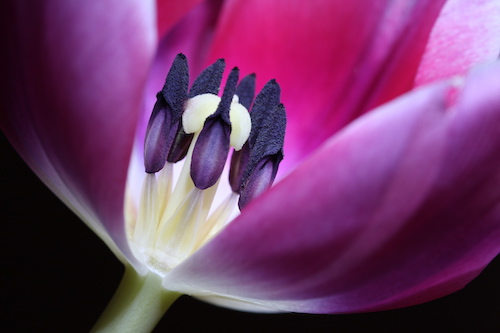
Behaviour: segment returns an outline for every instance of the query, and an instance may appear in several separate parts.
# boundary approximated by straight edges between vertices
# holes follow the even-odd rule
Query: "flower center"
[[[217,96],[225,65],[222,58],[210,66],[196,79],[188,93],[189,76],[186,56],[179,54],[174,61],[162,90],[157,95],[157,100],[148,124],[145,138],[144,151],[145,176],[136,215],[128,219],[127,234],[133,254],[152,271],[162,276],[193,253],[222,229],[235,216],[236,206],[242,209],[254,198],[271,186],[283,156],[283,146],[286,121],[285,110],[280,101],[280,87],[274,80],[269,81],[253,102],[255,86],[255,75],[249,75],[238,83],[239,70],[235,67],[229,74],[221,97]],[[230,147],[234,148],[229,169],[229,184],[232,191],[217,205],[213,205],[215,196],[223,193],[219,190],[220,180],[227,161]],[[183,164],[179,175],[174,178],[174,165],[181,160]]]

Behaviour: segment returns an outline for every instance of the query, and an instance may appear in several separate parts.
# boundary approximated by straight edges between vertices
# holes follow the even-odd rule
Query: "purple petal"
[[[146,79],[156,42],[156,28],[154,24],[154,9],[151,2],[111,0],[89,3],[55,0],[38,2],[3,1],[1,7],[2,20],[8,29],[2,29],[1,37],[5,50],[0,67],[2,78],[1,98],[2,104],[1,127],[13,145],[42,180],[72,208],[116,250],[106,237],[107,232],[122,251],[127,251],[123,219],[124,189],[136,123]]]
[[[248,205],[245,211],[214,239],[168,274],[163,284],[175,290],[196,294],[217,294],[287,311],[322,313],[372,311],[412,305],[446,295],[461,288],[480,272],[500,251],[500,154],[500,63],[472,72],[465,78],[465,87],[459,88],[452,81],[438,83],[413,92],[361,118],[341,132],[272,189]]]

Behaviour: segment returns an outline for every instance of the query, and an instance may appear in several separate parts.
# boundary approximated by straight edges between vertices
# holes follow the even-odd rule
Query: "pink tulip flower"
[[[477,276],[500,251],[500,25],[500,2],[492,0],[330,1],[243,0],[225,1],[159,1],[107,0],[91,2],[52,0],[36,2],[11,0],[0,4],[3,27],[0,36],[4,49],[0,69],[2,76],[0,125],[7,138],[40,179],[100,237],[126,267],[125,279],[96,327],[123,332],[151,330],[177,296],[184,293],[226,307],[250,311],[322,313],[348,313],[385,310],[419,304],[457,291]],[[287,122],[283,160],[274,185],[243,207],[241,213],[176,263],[140,256],[131,241],[131,230],[144,209],[142,184],[145,177],[142,152],[148,118],[174,58],[179,52],[187,55],[191,81],[217,59],[224,58],[229,69],[237,65],[242,75],[256,73],[258,92],[273,78],[281,85],[281,102],[286,106]],[[229,187],[223,175],[220,187]],[[134,287],[128,302],[122,299]]]

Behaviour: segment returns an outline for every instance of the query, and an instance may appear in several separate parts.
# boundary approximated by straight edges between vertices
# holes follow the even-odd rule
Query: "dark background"
[[[2,327],[7,327],[7,332],[87,332],[103,310],[121,279],[123,267],[96,235],[92,232],[43,185],[9,145],[4,136],[0,133],[1,206],[0,210],[2,258],[2,274],[1,293],[2,306],[0,310]],[[310,332],[497,332],[500,327],[500,256],[479,276],[462,291],[432,302],[408,308],[384,312],[348,315],[315,315],[295,314],[259,315],[228,310],[203,303],[184,295],[172,306],[154,332],[287,332],[291,331]]]

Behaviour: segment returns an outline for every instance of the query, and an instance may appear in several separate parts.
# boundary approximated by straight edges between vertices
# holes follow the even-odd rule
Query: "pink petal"
[[[202,1],[200,0],[184,0],[180,1],[172,0],[157,0],[157,9],[156,7],[157,15],[157,21],[158,35],[160,39],[182,18],[194,7]]]
[[[225,2],[214,40],[210,61],[222,56],[228,61],[228,67],[239,66],[244,74],[255,71],[260,87],[270,78],[276,78],[283,88],[283,102],[288,110],[289,124],[287,132],[285,168],[299,161],[336,131],[364,112],[410,89],[429,34],[444,1],[341,1],[271,1],[265,0],[249,1],[242,0]]]
[[[287,311],[322,313],[372,311],[412,305],[442,296],[461,288],[480,272],[500,251],[500,154],[500,64],[470,73],[463,88],[457,88],[454,81],[442,82],[413,92],[361,118],[329,141],[309,159],[273,188],[248,206],[239,217],[207,245],[168,274],[163,285],[182,292],[205,295],[212,293]]]
[[[451,0],[446,3],[432,32],[416,78],[416,86],[467,72],[475,64],[487,61],[493,61],[499,57],[500,53],[500,2],[496,0]]]
[[[3,1],[1,10],[2,20],[8,29],[2,29],[1,36],[5,51],[1,64],[2,81],[1,98],[2,104],[1,123],[2,129],[13,145],[42,180],[87,222],[116,251],[106,233],[115,241],[121,250],[127,251],[123,222],[124,188],[136,122],[146,77],[155,46],[156,30],[152,2],[112,0],[89,3],[60,0],[39,2]]]

